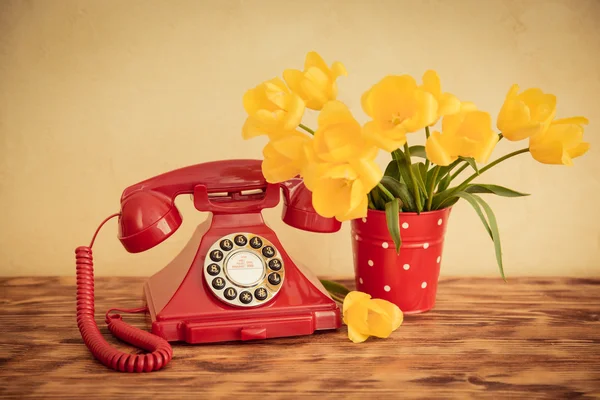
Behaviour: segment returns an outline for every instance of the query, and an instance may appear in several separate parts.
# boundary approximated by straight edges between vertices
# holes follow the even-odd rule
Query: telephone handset
[[[173,354],[170,342],[206,343],[252,340],[311,334],[318,330],[338,329],[341,325],[339,308],[316,277],[308,270],[293,261],[283,248],[274,231],[265,224],[260,210],[274,207],[279,203],[281,190],[284,195],[282,218],[286,224],[307,231],[322,233],[336,232],[342,227],[338,220],[319,216],[312,207],[310,193],[299,178],[295,178],[280,184],[269,184],[261,173],[261,160],[225,160],[194,165],[168,172],[128,187],[122,192],[120,212],[105,219],[96,231],[89,246],[81,246],[76,249],[77,279],[77,322],[84,342],[96,359],[112,369],[124,372],[148,372],[162,369],[171,359]],[[183,194],[191,194],[197,211],[209,212],[209,218],[198,227],[186,246],[174,260],[146,281],[143,290],[144,307],[130,310],[110,309],[105,316],[109,331],[115,336],[148,352],[144,354],[129,354],[114,348],[102,337],[94,318],[94,286],[92,246],[101,227],[111,218],[118,217],[119,223],[118,237],[127,252],[138,253],[154,247],[170,237],[181,226],[182,218],[174,203],[175,198]],[[126,324],[114,311],[148,313],[151,321],[151,333]]]

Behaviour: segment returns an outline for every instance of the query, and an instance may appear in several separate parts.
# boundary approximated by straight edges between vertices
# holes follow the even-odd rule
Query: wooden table
[[[147,374],[127,374],[114,372],[95,361],[82,342],[75,320],[75,290],[73,278],[0,278],[0,397],[7,398],[145,398],[209,398],[242,399],[271,397],[278,398],[297,398],[303,396],[370,399],[405,398],[567,398],[600,396],[600,279],[512,278],[507,285],[498,279],[464,278],[441,278],[436,309],[428,313],[406,317],[402,326],[387,339],[370,339],[361,345],[348,341],[345,325],[338,331],[297,338],[272,339],[267,341],[193,346],[175,343],[173,360],[164,370]],[[97,321],[108,341],[126,349],[107,332],[102,318],[109,307],[137,307],[143,278],[98,278],[96,284]],[[124,317],[134,325],[145,328],[141,314]]]

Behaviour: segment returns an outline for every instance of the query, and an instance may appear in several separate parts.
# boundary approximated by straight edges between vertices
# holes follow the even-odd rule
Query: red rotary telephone
[[[289,225],[306,231],[326,233],[339,231],[341,224],[337,220],[320,217],[312,207],[310,193],[299,179],[293,179],[280,185],[267,183],[261,171],[261,160],[229,160],[205,163],[178,169],[138,183],[125,189],[121,198],[121,211],[104,220],[94,235],[91,245],[76,248],[77,278],[77,323],[85,343],[95,358],[110,368],[124,372],[149,372],[163,368],[172,358],[171,342],[202,343],[259,339],[312,334],[316,330],[338,329],[341,325],[339,308],[316,277],[309,271],[296,264],[285,251],[273,230],[266,225],[261,214],[261,209],[275,207],[279,202],[281,188],[284,194],[283,221]],[[134,310],[111,309],[106,313],[106,324],[113,335],[149,352],[145,354],[129,354],[115,349],[102,337],[94,318],[94,287],[92,247],[99,228],[112,217],[119,217],[119,239],[127,251],[134,253],[146,251],[170,237],[181,226],[182,218],[174,203],[175,196],[192,193],[196,210],[211,212],[208,219],[200,225],[186,246],[174,260],[145,283],[143,291],[145,306]],[[114,310],[124,312],[147,312],[152,320],[151,333],[126,324]]]

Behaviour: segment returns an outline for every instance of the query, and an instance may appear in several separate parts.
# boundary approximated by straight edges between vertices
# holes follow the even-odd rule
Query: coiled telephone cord
[[[106,222],[120,214],[113,214],[104,220],[97,229],[89,246],[81,246],[76,248],[77,305],[77,324],[85,344],[96,359],[105,365],[117,371],[124,372],[149,372],[159,370],[169,363],[173,354],[171,346],[167,341],[160,337],[132,326],[124,322],[119,314],[109,315],[114,310],[125,312],[146,312],[146,307],[129,310],[111,309],[106,314],[106,321],[109,330],[114,336],[132,345],[150,352],[146,354],[129,354],[115,348],[104,339],[95,321],[94,282],[92,247],[99,231]]]

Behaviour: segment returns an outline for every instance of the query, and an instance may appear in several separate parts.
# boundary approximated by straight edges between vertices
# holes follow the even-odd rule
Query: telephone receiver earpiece
[[[121,204],[121,212],[119,218],[119,228],[118,237],[125,249],[131,253],[137,253],[145,251],[159,244],[168,238],[181,226],[182,218],[172,199],[158,192],[149,190],[135,192],[124,199]]]

